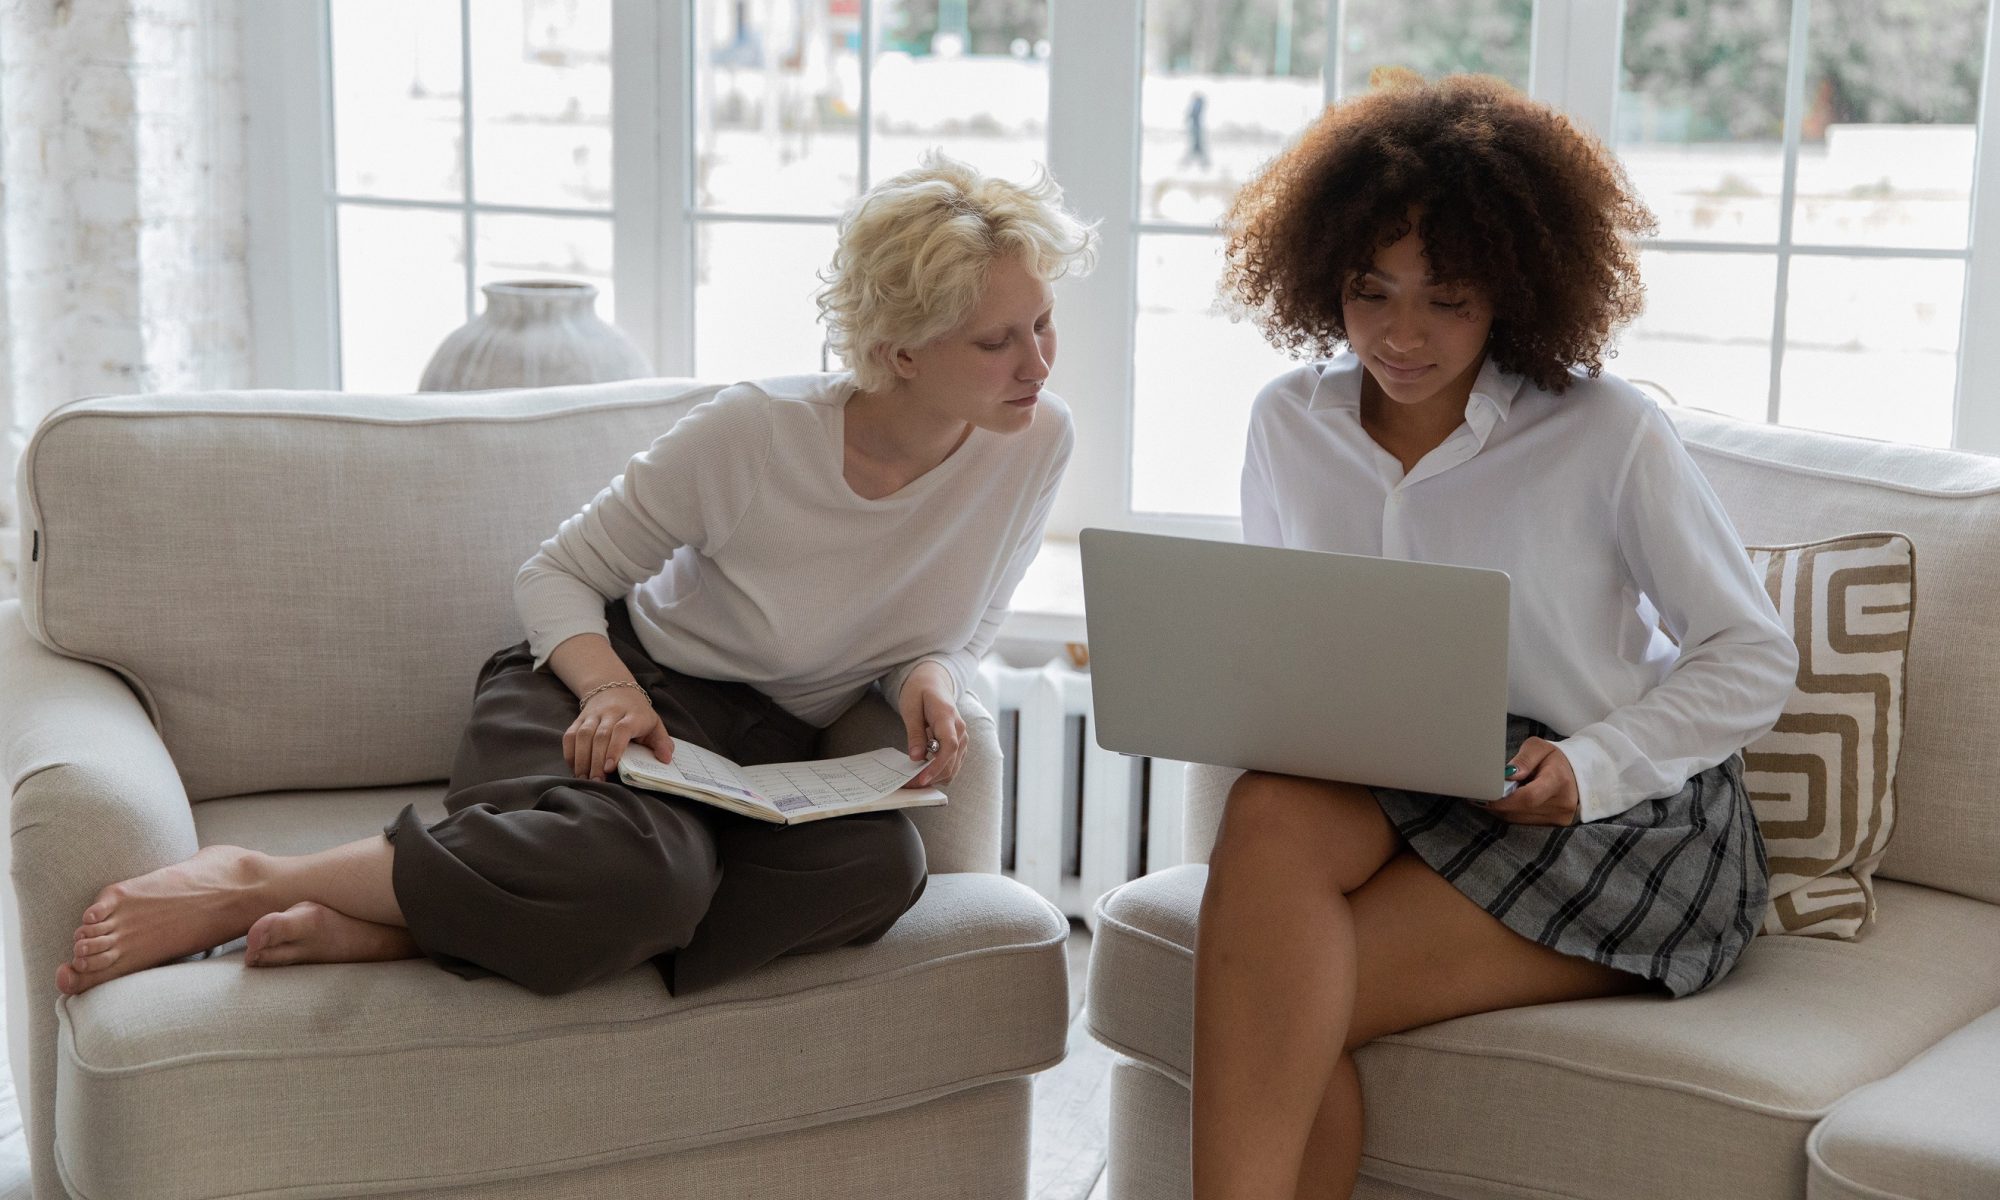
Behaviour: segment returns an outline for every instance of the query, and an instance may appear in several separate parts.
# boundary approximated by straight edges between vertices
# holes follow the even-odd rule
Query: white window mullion
[[[1792,0],[1783,122],[1784,135],[1769,388],[1766,421],[1776,425],[1780,418],[1782,368],[1786,345],[1789,273],[1799,154],[1805,110],[1804,96],[1812,0]]]
[[[662,323],[664,334],[655,367],[664,375],[687,376],[694,372],[696,245],[691,215],[694,202],[694,73],[701,48],[695,32],[695,4],[662,6],[672,18],[661,22],[659,56],[662,65],[655,152],[659,165],[660,256],[657,267],[662,276],[657,294],[665,298]]]
[[[1327,103],[1332,104],[1338,100],[1342,83],[1343,12],[1344,0],[1325,0],[1326,37],[1323,55],[1323,94]]]
[[[871,154],[872,149],[873,109],[872,75],[876,50],[875,31],[876,0],[863,0],[860,11],[860,53],[858,105],[857,172],[859,191],[864,192],[873,185]]]
[[[691,134],[691,33],[677,17],[691,8],[659,5],[652,0],[615,0],[612,13],[614,286],[617,292],[617,322],[661,375],[688,375],[692,368],[692,270],[685,184]]]
[[[1129,504],[1136,262],[1135,225],[1139,151],[1142,0],[1095,0],[1091,3],[1051,4],[1049,166],[1073,211],[1098,225],[1100,237],[1097,269],[1087,277],[1066,279],[1057,285],[1060,353],[1050,385],[1069,402],[1076,424],[1076,448],[1050,524],[1050,533],[1070,535],[1085,525],[1123,521]]]
[[[1576,122],[1610,145],[1621,69],[1621,44],[1624,9],[1623,0],[1537,0],[1534,6],[1530,48],[1529,94],[1563,110]]]
[[[463,192],[462,235],[464,243],[464,297],[466,320],[470,321],[477,313],[476,266],[476,218],[474,208],[474,146],[475,136],[473,106],[472,21],[471,0],[460,0],[461,102],[461,147]]]
[[[337,310],[337,228],[333,203],[329,10],[326,4],[247,4],[243,10],[242,62],[248,111],[249,227],[247,254],[254,387],[330,389],[340,386]]]
[[[1953,443],[1956,448],[2000,455],[2000,340],[1974,333],[2000,328],[2000,146],[1993,141],[2000,129],[2000,32],[1994,27],[2000,18],[2000,4],[1989,5],[1977,127],[1977,139],[1966,281],[1962,318]]]
[[[612,7],[612,286],[618,287],[618,324],[659,374],[679,374],[666,366],[663,285],[667,274],[662,215],[667,203],[661,180],[671,168],[660,148],[669,141],[661,133],[666,114],[662,98],[675,65],[662,54],[666,16],[649,0],[614,0]]]

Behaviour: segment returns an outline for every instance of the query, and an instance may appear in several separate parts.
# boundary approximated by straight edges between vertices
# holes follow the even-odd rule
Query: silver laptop
[[[1096,737],[1110,751],[1492,800],[1512,789],[1505,784],[1509,578],[1500,571],[1086,528],[1080,535]]]

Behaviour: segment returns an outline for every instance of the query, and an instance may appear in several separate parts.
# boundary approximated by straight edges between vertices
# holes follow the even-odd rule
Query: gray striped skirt
[[[1760,925],[1767,903],[1768,870],[1764,848],[1742,780],[1741,755],[1692,777],[1674,796],[1641,803],[1619,815],[1587,824],[1559,827],[1512,824],[1462,799],[1386,788],[1371,789],[1386,815],[1413,851],[1455,887],[1515,931],[1546,946],[1655,981],[1677,997],[1701,991],[1725,976]],[[1541,723],[1512,715],[1507,734],[1509,757],[1530,735],[1559,743],[1558,735]]]

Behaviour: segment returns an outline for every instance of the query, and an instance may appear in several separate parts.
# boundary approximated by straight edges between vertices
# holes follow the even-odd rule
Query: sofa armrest
[[[1880,1200],[1889,1196],[1916,1200],[1949,1200],[2000,1195],[2000,1055],[2000,1010],[1993,1011],[1948,1036],[1895,1073],[1860,1088],[1841,1099],[1807,1137],[1808,1194],[1816,1200]]]
[[[0,756],[9,794],[9,835],[4,844],[10,881],[5,935],[9,1039],[18,1095],[22,1098],[37,1194],[63,1195],[53,1170],[52,1151],[56,1013],[55,970],[68,956],[82,912],[103,886],[187,858],[198,848],[192,811],[175,766],[139,700],[119,677],[106,668],[57,654],[32,639],[15,600],[0,604]]]
[[[922,836],[930,873],[1001,872],[1002,760],[995,719],[969,690],[959,698],[959,711],[967,726],[967,746],[957,776],[943,788],[949,800],[945,806],[906,810]],[[905,748],[905,735],[900,716],[879,692],[873,689],[823,732],[820,752],[832,758],[885,746]]]
[[[1243,772],[1239,769],[1203,764],[1190,764],[1186,784],[1183,832],[1183,862],[1207,863],[1219,829],[1227,795],[1234,782]]]

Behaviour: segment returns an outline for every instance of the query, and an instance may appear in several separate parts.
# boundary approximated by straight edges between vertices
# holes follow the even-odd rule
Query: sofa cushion
[[[1991,784],[2000,774],[2000,687],[2000,637],[1995,637],[1994,597],[2000,594],[2000,458],[1758,425],[1688,409],[1668,408],[1690,451],[1749,545],[1782,545],[1817,541],[1858,530],[1895,530],[1909,537],[1923,566],[1916,584],[1917,620],[1908,655],[1905,727],[1896,776],[1898,803],[1895,837],[1877,873],[2000,903],[2000,811],[1993,803]]]
[[[1815,1200],[1987,1200],[2000,1194],[2000,1009],[1959,1030],[1892,1075],[1851,1093],[1815,1128],[1808,1142],[1809,1194]]]
[[[513,575],[536,547],[712,387],[685,380],[644,380],[533,390],[399,396],[269,391],[103,397],[61,406],[39,426],[20,463],[23,614],[33,635],[54,650],[116,669],[144,700],[193,799],[291,788],[371,786],[443,778],[469,709],[476,670],[488,655],[524,636],[510,596]]]
[[[1913,553],[1908,539],[1896,534],[1861,534],[1798,546],[1750,549],[1750,558],[1764,579],[1781,622],[1792,631],[1799,653],[1798,683],[1772,730],[1744,749],[1744,778],[1770,861],[1770,900],[1762,932],[1851,937],[1873,916],[1872,876],[1889,842],[1895,817],[1895,771],[1902,734],[1906,659],[1913,618]]]
[[[73,1192],[98,1200],[273,1195],[312,1197],[490,1182],[668,1153],[883,1112],[1050,1066],[1064,1055],[1067,921],[1023,886],[993,875],[934,876],[921,901],[877,944],[784,959],[747,977],[689,997],[671,997],[649,967],[565,997],[540,997],[499,979],[464,980],[423,961],[244,969],[235,955],[171,964],[58,1001],[57,1159]],[[327,827],[386,808],[405,797],[381,794],[325,821]],[[312,1126],[299,1125],[299,1096],[311,1095]],[[220,811],[242,827],[250,813]],[[187,1145],[214,1148],[191,1159]]]
[[[2000,1004],[2000,907],[1921,887],[1881,881],[1877,921],[1851,942],[1810,938],[1756,938],[1729,976],[1707,992],[1683,999],[1630,996],[1508,1010],[1465,1017],[1378,1040],[1357,1054],[1368,1106],[1367,1172],[1465,1200],[1530,1195],[1616,1198],[1798,1195],[1804,1189],[1804,1145],[1810,1128],[1853,1088],[1891,1073],[1947,1034]],[[1206,867],[1186,865],[1141,878],[1111,893],[1100,903],[1090,977],[1089,1024],[1101,1041],[1186,1085],[1191,1045],[1192,945]]]
[[[413,805],[428,823],[444,818],[444,784],[434,783],[407,787],[274,793],[220,799],[192,807],[199,845],[240,845],[278,855],[297,855],[313,853],[380,832],[407,805]]]

